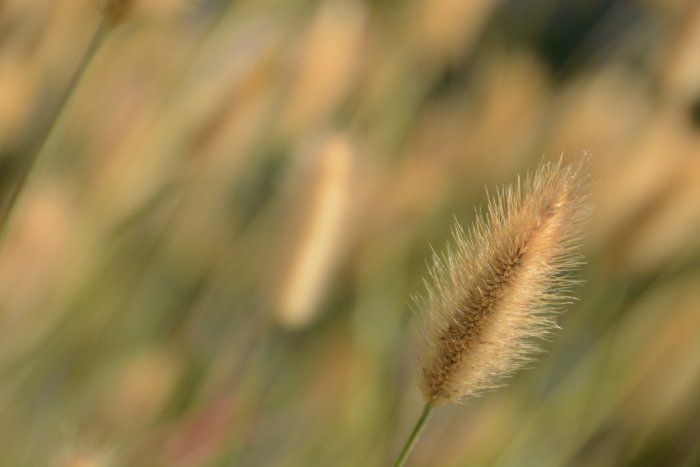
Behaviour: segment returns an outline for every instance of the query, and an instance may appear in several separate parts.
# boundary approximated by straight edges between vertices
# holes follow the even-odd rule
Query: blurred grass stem
[[[38,135],[36,150],[31,152],[22,167],[17,181],[10,189],[5,201],[0,207],[0,240],[4,237],[8,225],[21,193],[38,161],[46,156],[49,146],[49,142],[53,137],[75,92],[78,87],[97,52],[100,48],[112,27],[108,22],[103,20],[94,35],[77,68],[60,98],[53,115],[45,129]]]
[[[432,412],[433,406],[431,403],[426,403],[422,412],[422,413],[409,437],[406,442],[397,460],[393,465],[393,467],[399,467],[403,466],[414,447],[421,432]]]

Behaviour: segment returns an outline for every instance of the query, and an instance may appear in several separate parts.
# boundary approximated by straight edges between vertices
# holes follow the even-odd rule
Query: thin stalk
[[[410,454],[423,428],[430,416],[433,408],[433,404],[426,403],[422,413],[396,461],[393,465],[393,467],[402,467]]]
[[[6,199],[0,206],[0,240],[4,235],[8,224],[21,193],[38,161],[44,157],[49,147],[48,143],[52,138],[65,111],[93,59],[111,28],[109,24],[103,20],[93,36],[90,43],[59,101],[53,116],[43,132],[38,137],[37,149],[30,154],[21,169],[17,182],[11,187]]]

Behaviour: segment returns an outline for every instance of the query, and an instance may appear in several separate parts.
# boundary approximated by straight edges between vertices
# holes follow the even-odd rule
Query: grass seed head
[[[420,352],[420,386],[425,399],[432,403],[458,402],[469,396],[500,386],[505,378],[524,365],[538,349],[532,338],[542,338],[556,328],[554,317],[561,305],[572,298],[567,294],[575,281],[567,274],[582,261],[576,251],[582,224],[591,210],[588,201],[588,179],[580,173],[584,158],[579,164],[543,163],[532,176],[500,190],[489,200],[486,215],[479,214],[471,230],[467,234],[457,224],[453,231],[454,243],[441,255],[435,254],[425,297],[418,302],[425,321],[420,327],[423,341]]]
[[[134,16],[157,17],[166,17],[174,14],[178,14],[192,7],[196,4],[196,0],[104,0],[102,9],[104,17],[108,24],[112,26],[119,24]]]

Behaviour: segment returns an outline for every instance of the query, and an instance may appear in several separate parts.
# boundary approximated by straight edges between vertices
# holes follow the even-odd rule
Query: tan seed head
[[[196,0],[103,0],[103,15],[108,24],[113,26],[121,23],[133,16],[161,17],[179,13],[196,4]]]
[[[590,212],[587,178],[581,175],[581,164],[564,166],[561,160],[557,163],[543,163],[533,175],[499,191],[489,199],[487,215],[479,216],[468,235],[457,225],[454,229],[454,245],[443,255],[434,255],[434,262],[427,285],[427,295],[418,302],[425,320],[420,327],[423,343],[420,353],[420,386],[425,399],[431,403],[457,402],[467,397],[501,385],[504,378],[523,366],[538,349],[531,339],[544,337],[556,327],[554,316],[560,305],[571,298],[565,294],[575,282],[566,274],[580,263],[580,255],[575,254],[582,223]]]

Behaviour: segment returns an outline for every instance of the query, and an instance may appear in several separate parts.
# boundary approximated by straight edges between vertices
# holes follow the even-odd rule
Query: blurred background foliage
[[[590,150],[596,210],[586,235],[580,297],[559,320],[563,328],[539,361],[505,388],[462,406],[438,409],[408,464],[416,466],[699,466],[700,454],[700,4],[692,0],[324,0],[138,0],[140,9],[108,35],[64,112],[46,155],[32,170],[0,245],[0,464],[4,466],[352,466],[387,465],[397,453],[422,407],[411,369],[410,296],[420,292],[432,246],[441,249],[454,218],[467,226],[490,189],[513,180],[545,159],[573,159]],[[0,3],[0,186],[5,204],[101,20],[98,0],[5,0]]]

